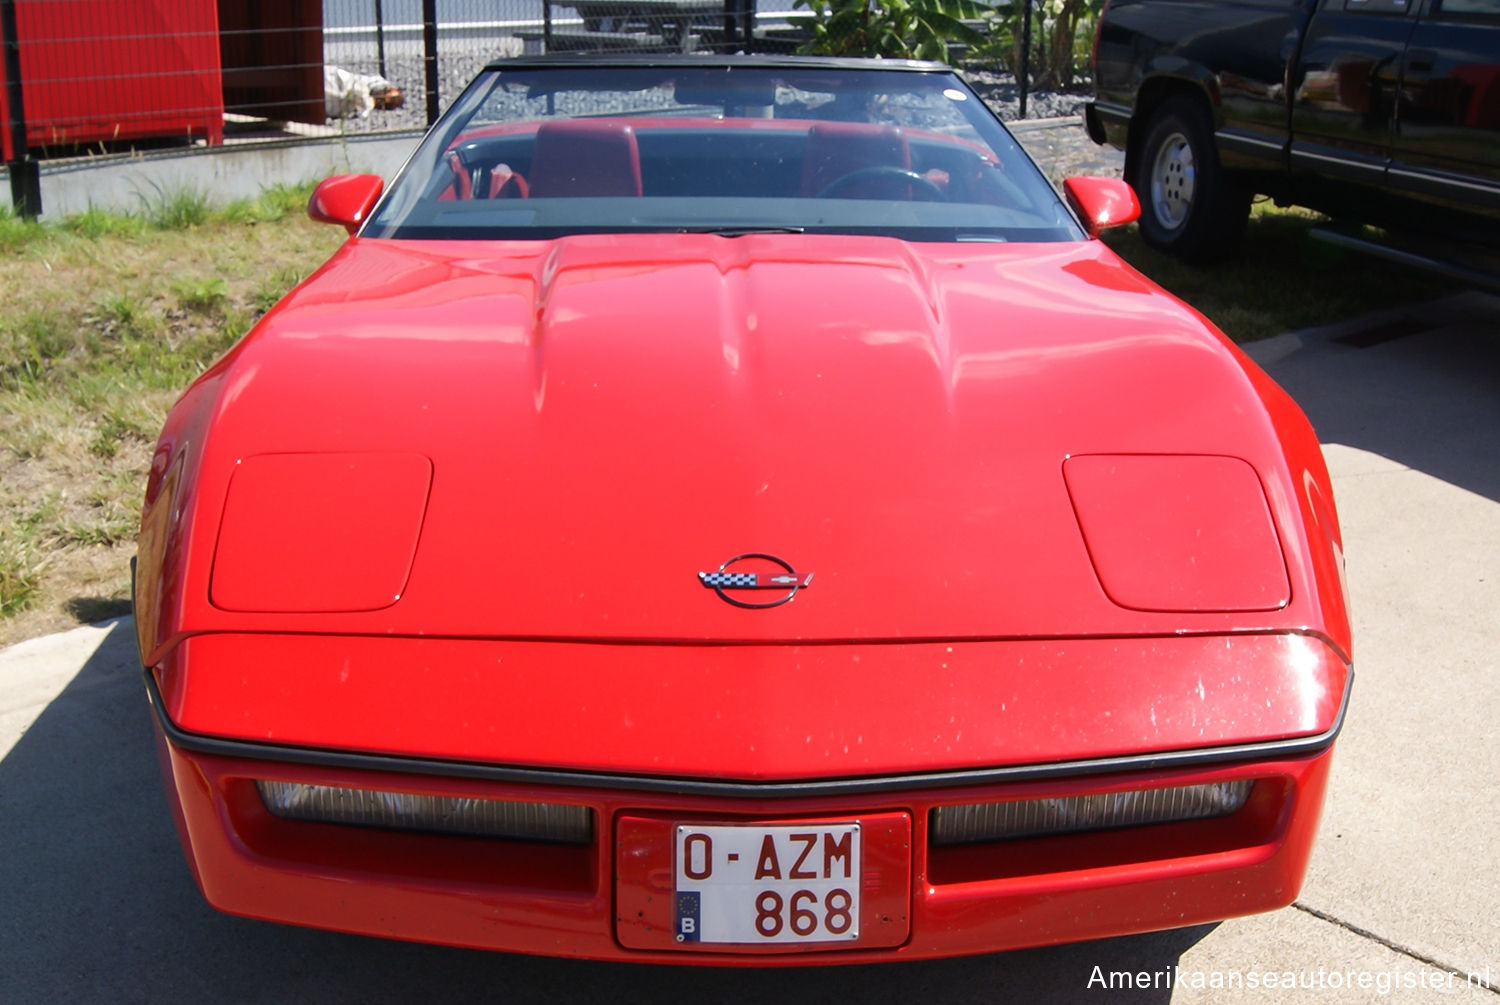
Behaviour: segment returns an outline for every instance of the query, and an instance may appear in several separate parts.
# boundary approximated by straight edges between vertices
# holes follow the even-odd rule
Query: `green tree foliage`
[[[989,39],[969,23],[988,20],[994,9],[974,0],[796,0],[795,7],[810,9],[811,17],[803,19],[813,36],[799,51],[808,54],[924,59],[952,63],[949,42],[959,42],[971,47],[984,46]]]
[[[1087,76],[1095,29],[1105,0],[1032,0],[1031,57],[1029,63],[1031,85],[1039,89],[1069,88]],[[1014,3],[998,5],[993,9],[984,44],[976,47],[970,57],[977,61],[1000,65],[1013,72],[1019,72],[1022,46],[1024,2],[1018,0]]]

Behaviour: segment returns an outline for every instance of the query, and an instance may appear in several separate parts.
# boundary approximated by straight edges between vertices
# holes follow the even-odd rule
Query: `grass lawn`
[[[257,200],[214,210],[190,193],[164,196],[137,216],[90,212],[44,228],[0,214],[0,645],[128,611],[128,569],[150,453],[167,410],[181,389],[250,327],[257,317],[324,260],[345,239],[342,229],[310,223],[303,213],[307,189],[276,189]],[[1432,299],[1450,288],[1307,240],[1308,214],[1257,207],[1241,258],[1203,270],[1187,268],[1148,250],[1130,227],[1107,238],[1132,264],[1193,305],[1240,342],[1336,320],[1377,308]]]
[[[1309,211],[1261,202],[1254,206],[1242,252],[1232,260],[1203,267],[1187,266],[1146,246],[1134,226],[1104,233],[1105,242],[1137,269],[1200,311],[1235,341],[1241,343],[1353,317],[1379,309],[1432,300],[1455,291],[1458,287],[1429,275],[1397,267],[1314,240],[1307,233],[1322,218]]]
[[[0,214],[0,645],[128,611],[129,573],[145,473],[167,409],[187,383],[249,328],[256,318],[325,259],[346,237],[340,228],[314,224],[303,215],[308,188],[271,189],[258,200],[214,209],[189,192],[163,198],[138,215],[123,216],[94,211],[41,227]]]

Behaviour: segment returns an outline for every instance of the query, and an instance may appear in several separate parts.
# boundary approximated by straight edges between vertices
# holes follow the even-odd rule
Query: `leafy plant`
[[[1031,86],[1040,89],[1070,88],[1085,76],[1092,51],[1095,26],[1104,6],[1104,0],[1031,0],[1032,15],[1031,48],[1028,70]],[[974,47],[970,57],[977,62],[999,65],[1016,74],[1021,71],[1026,0],[993,9],[983,44]]]
[[[798,50],[805,54],[924,59],[952,63],[951,41],[971,46],[984,46],[987,37],[967,22],[982,22],[992,14],[991,8],[974,0],[796,0],[795,6],[809,8],[812,16],[801,18],[813,37]]]
[[[202,314],[214,314],[221,308],[228,296],[227,284],[220,276],[201,279],[193,279],[183,280],[173,284],[173,290],[182,306],[187,309]]]
[[[143,299],[128,292],[121,292],[104,297],[98,304],[99,315],[104,321],[111,322],[123,332],[130,335],[145,335],[154,334],[160,326],[160,320]]]

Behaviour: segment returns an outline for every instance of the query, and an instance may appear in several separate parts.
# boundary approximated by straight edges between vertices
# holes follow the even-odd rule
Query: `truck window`
[[[1346,12],[1376,14],[1403,15],[1407,13],[1410,5],[1408,0],[1344,0],[1343,8]]]
[[[1500,17],[1500,0],[1441,0],[1437,9],[1438,15],[1473,15],[1493,17]]]

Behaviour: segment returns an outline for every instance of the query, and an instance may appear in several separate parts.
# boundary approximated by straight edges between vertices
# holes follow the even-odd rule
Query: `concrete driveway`
[[[0,1001],[261,1002],[505,1001],[778,1002],[873,1000],[966,1002],[1495,1001],[1500,982],[1500,818],[1500,636],[1500,300],[1472,296],[1411,317],[1395,314],[1254,344],[1249,351],[1304,405],[1325,442],[1343,523],[1356,631],[1356,684],[1311,874],[1297,906],[1274,914],[1178,931],[985,957],[884,967],[777,971],[684,969],[547,960],[395,943],[223,917],[205,906],[191,883],[167,815],[127,621],[86,627],[0,652]],[[1123,971],[1151,986],[1121,990]],[[1471,971],[1492,990],[1465,983]]]

